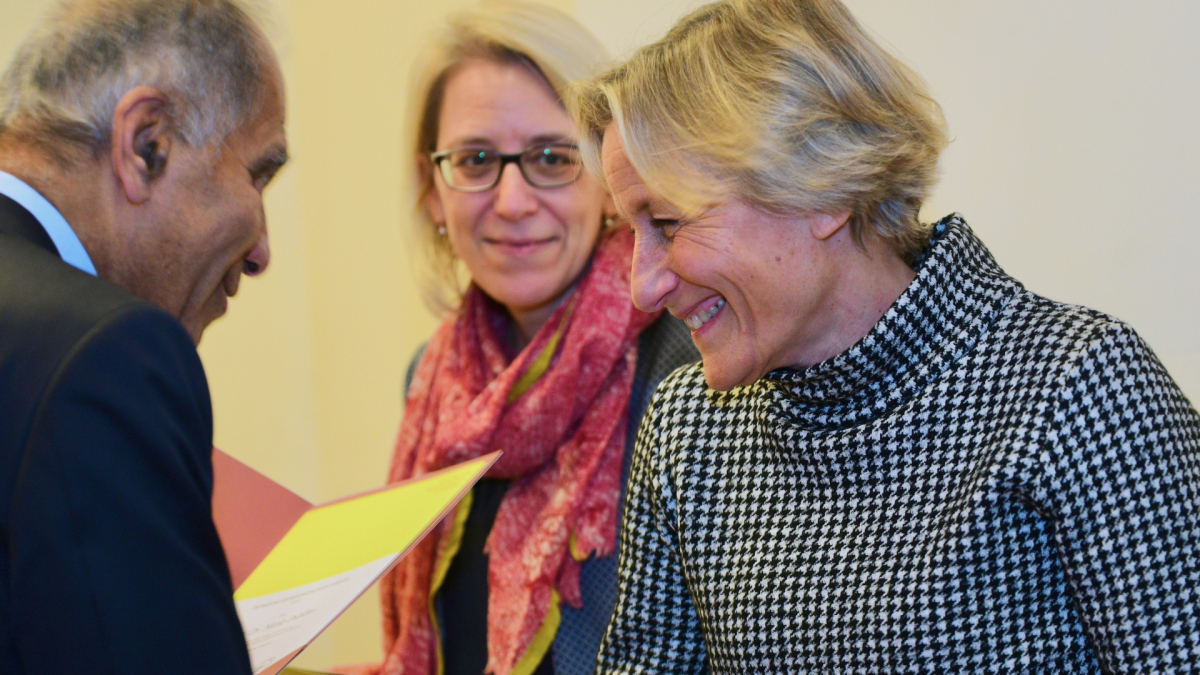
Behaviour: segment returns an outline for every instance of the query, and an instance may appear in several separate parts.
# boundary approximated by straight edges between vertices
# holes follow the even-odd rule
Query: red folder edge
[[[212,504],[214,521],[228,561],[234,589],[238,588],[299,519],[313,505],[269,478],[220,450],[214,447],[212,456],[214,481]]]
[[[228,561],[234,589],[238,588],[300,518],[314,505],[233,457],[214,447],[212,456],[214,483],[212,503],[214,522]],[[483,460],[484,465],[473,480],[442,510],[380,576],[387,574],[454,509],[479,478],[483,477],[502,453],[497,451],[467,462]],[[332,501],[323,506],[377,493],[424,480],[459,466],[455,465],[441,470]],[[302,651],[303,646],[257,675],[277,675]],[[347,608],[357,600],[361,594],[348,603]]]

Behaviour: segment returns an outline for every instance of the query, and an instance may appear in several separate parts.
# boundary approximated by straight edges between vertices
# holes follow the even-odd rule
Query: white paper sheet
[[[236,602],[235,606],[247,640],[253,672],[258,673],[270,667],[294,651],[307,645],[380,575],[399,555],[390,555],[345,573],[303,586],[276,593]]]

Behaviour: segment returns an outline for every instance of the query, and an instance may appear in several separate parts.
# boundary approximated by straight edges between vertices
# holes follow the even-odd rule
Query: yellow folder
[[[214,451],[214,519],[228,558],[235,588],[234,597],[256,675],[276,675],[379,577],[386,573],[450,511],[499,456],[498,452],[407,481],[316,507],[218,449]]]

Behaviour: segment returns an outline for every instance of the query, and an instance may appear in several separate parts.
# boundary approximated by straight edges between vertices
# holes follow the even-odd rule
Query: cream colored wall
[[[1200,80],[1193,74],[1200,61],[1200,6],[1189,3],[1126,3],[1110,0],[988,2],[848,0],[852,11],[926,77],[946,113],[954,139],[943,160],[943,180],[925,212],[927,219],[961,210],[1010,273],[1049,298],[1087,304],[1125,319],[1139,329],[1191,397],[1200,396],[1200,233],[1193,204],[1200,196]],[[398,188],[408,167],[398,143],[409,63],[422,39],[465,0],[434,4],[413,0],[361,0],[336,4],[314,0],[274,0],[268,6],[289,89],[289,130],[294,160],[267,194],[273,257],[268,275],[245,283],[228,316],[210,328],[201,347],[213,394],[218,445],[315,502],[374,487],[383,479],[400,411],[400,380],[409,356],[436,324],[418,300],[409,264],[405,212]],[[679,0],[562,0],[551,4],[576,13],[617,54],[658,36],[694,3]],[[301,656],[299,663],[313,668],[380,657],[377,596],[372,590]],[[5,61],[48,0],[0,0],[0,58]]]
[[[954,210],[962,212],[995,254],[1000,264],[1034,291],[1051,298],[1091,306],[1128,322],[1140,332],[1194,402],[1200,397],[1200,195],[1200,78],[1199,5],[1184,2],[1132,3],[1109,0],[902,3],[886,0],[851,0],[854,11],[926,77],[945,111],[954,140],[942,160],[942,181],[924,215],[933,218]]]

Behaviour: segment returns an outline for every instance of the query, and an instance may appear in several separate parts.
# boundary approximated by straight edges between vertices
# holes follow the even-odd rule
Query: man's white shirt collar
[[[6,172],[0,171],[0,193],[8,197],[31,213],[41,225],[55,245],[64,261],[81,270],[95,276],[97,274],[93,263],[78,237],[62,215],[51,203],[26,183]]]

